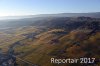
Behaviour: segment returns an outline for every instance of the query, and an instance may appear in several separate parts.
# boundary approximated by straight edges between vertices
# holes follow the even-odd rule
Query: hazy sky
[[[22,15],[29,15],[40,14],[44,14],[59,13],[67,13],[71,12],[75,13],[76,12],[100,12],[100,0],[0,0],[0,16],[7,16]]]

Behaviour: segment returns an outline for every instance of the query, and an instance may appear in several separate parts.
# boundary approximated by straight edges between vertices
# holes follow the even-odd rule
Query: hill
[[[100,55],[100,45],[99,47],[100,41],[99,42],[100,36],[100,18],[88,17],[89,16],[83,17],[85,16],[75,17],[76,16],[72,17],[62,16],[61,17],[57,15],[57,17],[42,17],[28,18],[13,20],[2,20],[3,23],[1,24],[2,28],[1,30],[0,28],[0,47],[4,53],[8,53],[9,48],[11,51],[13,48],[14,52],[14,56],[16,56],[16,61],[19,66],[27,66],[31,64],[34,64],[38,66],[74,66],[72,65],[81,66],[86,66],[84,65],[90,66],[94,66],[92,65],[99,66],[100,64]],[[61,64],[57,65],[59,64],[51,63],[50,60],[52,58],[64,59],[73,58],[83,58],[81,57],[91,58],[95,58],[95,59],[94,63],[90,63],[84,64],[86,63],[80,64],[79,62],[76,64],[68,64],[70,63]],[[4,27],[6,28],[3,28]]]

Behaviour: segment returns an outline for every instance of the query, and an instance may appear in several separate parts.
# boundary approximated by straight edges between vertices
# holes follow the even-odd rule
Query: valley
[[[15,57],[13,58],[16,58],[16,61],[15,66],[74,66],[72,65],[81,66],[94,66],[92,65],[99,66],[100,64],[100,27],[100,18],[89,17],[85,17],[82,16],[78,17],[40,17],[30,18],[15,20],[10,20],[5,24],[1,24],[2,26],[2,28],[5,27],[5,29],[0,29],[0,54],[7,54],[8,57],[9,55],[9,53],[8,53],[10,50],[15,52],[14,53],[10,55]],[[81,58],[83,57],[92,58],[96,58],[95,62],[92,64],[79,64],[81,63],[74,64],[76,63],[70,64],[71,63],[65,64],[59,64],[51,63],[50,60],[52,58],[59,58],[63,59],[72,58]],[[2,63],[0,60],[0,64],[2,64]],[[3,23],[5,22],[4,20]],[[0,59],[1,60],[1,57]]]

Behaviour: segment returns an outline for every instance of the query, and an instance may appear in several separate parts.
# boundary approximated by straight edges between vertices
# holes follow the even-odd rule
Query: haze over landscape
[[[100,66],[100,4],[100,0],[0,0],[0,66]],[[73,62],[71,63],[62,63],[62,62],[58,64],[56,60],[54,61],[57,63],[51,63],[51,58],[60,59],[72,59],[68,62]],[[74,59],[78,59],[80,60],[76,63],[75,63],[72,61],[70,61]],[[82,57],[84,59],[82,63],[81,60]]]

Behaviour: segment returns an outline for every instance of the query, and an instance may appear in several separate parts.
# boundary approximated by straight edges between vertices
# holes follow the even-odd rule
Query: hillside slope
[[[30,25],[30,22],[26,27],[25,25],[23,26],[5,29],[0,31],[0,35],[5,34],[4,39],[0,41],[6,44],[6,48],[13,47],[16,58],[19,65],[20,66],[26,66],[30,64],[24,62],[20,60],[18,60],[19,58],[23,60],[39,66],[74,66],[72,65],[81,66],[86,66],[84,65],[91,66],[96,65],[96,66],[100,65],[99,61],[100,57],[100,45],[99,47],[100,41],[100,20],[99,18],[83,17],[57,17],[53,18],[49,17],[51,18],[47,18],[40,20],[36,20],[33,24],[33,21]],[[59,58],[61,59],[66,58],[64,59],[71,58],[81,58],[83,57],[92,58],[96,58],[95,62],[92,64],[79,64],[81,63],[73,64],[66,63],[64,64],[55,64],[50,62],[50,59],[53,58]],[[0,47],[1,49],[5,49],[5,45],[3,43]],[[9,36],[11,36],[11,40],[5,39],[5,38],[9,38]],[[12,27],[13,26],[18,25],[13,23]],[[3,42],[5,41],[8,40],[8,42],[7,43]],[[12,41],[14,42],[11,42]]]

